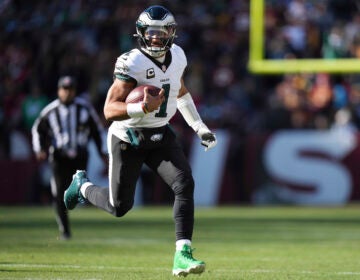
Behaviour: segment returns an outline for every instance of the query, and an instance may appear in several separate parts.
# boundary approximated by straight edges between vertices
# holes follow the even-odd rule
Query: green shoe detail
[[[172,271],[174,276],[182,276],[186,277],[189,273],[196,274],[200,274],[205,271],[205,264],[203,261],[197,260],[193,258],[192,253],[195,250],[190,247],[191,246],[185,245],[184,245],[181,251],[176,251],[175,253],[174,260],[173,271]]]
[[[89,181],[86,175],[86,172],[82,170],[77,170],[75,174],[73,175],[73,179],[70,185],[64,194],[64,202],[67,209],[71,210],[75,208],[78,203],[84,203],[86,200],[83,196],[80,191],[80,188],[84,183]]]

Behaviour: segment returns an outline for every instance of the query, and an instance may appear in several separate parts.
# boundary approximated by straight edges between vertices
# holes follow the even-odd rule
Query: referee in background
[[[88,101],[76,96],[76,83],[74,78],[70,76],[63,76],[58,80],[57,99],[53,101],[44,108],[34,123],[32,130],[32,140],[33,150],[36,156],[37,160],[42,161],[48,159],[52,171],[51,186],[51,192],[61,239],[66,240],[71,238],[71,234],[68,215],[64,202],[63,195],[65,190],[71,182],[73,174],[78,170],[86,170],[88,161],[88,144],[91,137],[95,141],[99,154],[103,160],[106,160],[106,155],[103,151],[102,133],[104,129],[100,119],[95,110]]]

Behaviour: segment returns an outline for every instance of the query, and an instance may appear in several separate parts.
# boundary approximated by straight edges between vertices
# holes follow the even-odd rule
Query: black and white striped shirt
[[[51,153],[58,151],[73,157],[82,152],[86,151],[89,140],[91,137],[93,139],[100,153],[103,151],[101,135],[104,129],[100,119],[95,110],[90,103],[80,97],[76,97],[72,103],[68,105],[62,104],[58,98],[46,106],[41,112],[39,116],[34,123],[32,130],[32,139],[33,149],[35,153],[49,149],[50,154]]]

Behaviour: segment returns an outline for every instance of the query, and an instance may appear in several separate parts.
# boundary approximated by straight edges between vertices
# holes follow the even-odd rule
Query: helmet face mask
[[[152,57],[160,57],[164,55],[170,48],[176,36],[176,24],[175,20],[173,16],[168,10],[161,6],[151,6],[141,13],[136,23],[136,28],[137,34],[135,34],[142,49]]]

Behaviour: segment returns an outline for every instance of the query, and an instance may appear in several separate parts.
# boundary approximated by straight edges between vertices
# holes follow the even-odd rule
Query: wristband
[[[145,115],[145,111],[143,109],[143,103],[128,103],[127,106],[127,113],[129,117],[134,118],[140,118],[144,116]]]

